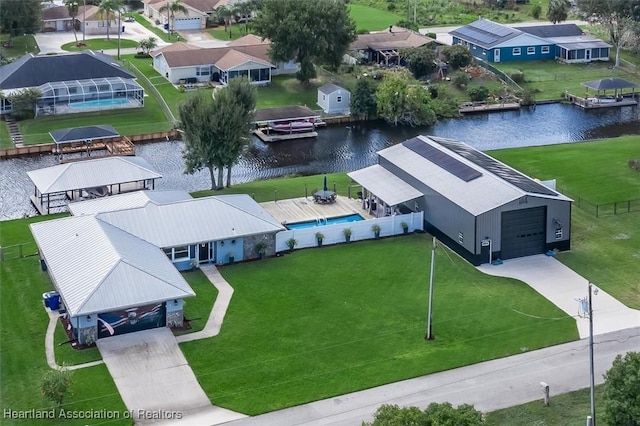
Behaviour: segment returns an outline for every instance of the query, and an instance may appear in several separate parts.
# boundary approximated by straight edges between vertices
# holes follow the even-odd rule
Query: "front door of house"
[[[591,49],[586,49],[585,52],[585,61],[590,61],[591,59],[591,53],[592,53]]]
[[[495,63],[499,63],[500,61],[500,49],[494,49],[494,61]]]
[[[210,243],[206,242],[208,243],[201,243],[198,245],[199,249],[199,254],[198,258],[200,262],[208,262],[210,259]]]

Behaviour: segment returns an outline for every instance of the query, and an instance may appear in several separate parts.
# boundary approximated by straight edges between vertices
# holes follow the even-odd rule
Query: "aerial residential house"
[[[335,84],[326,84],[318,88],[318,96],[317,103],[326,114],[349,114],[350,108],[350,92],[344,88]]]
[[[608,60],[610,45],[596,38],[583,34],[582,30],[573,24],[561,24],[524,27],[510,27],[483,18],[450,32],[453,38],[453,44],[461,44],[467,46],[474,57],[492,63],[538,60],[552,60],[557,59],[567,62],[588,62],[592,60]]]
[[[356,40],[350,44],[348,52],[345,56],[345,62],[351,63],[355,63],[360,60],[366,63],[372,62],[387,66],[392,65],[402,65],[400,51],[405,48],[414,48],[424,46],[432,43],[435,45],[436,41],[428,37],[401,27],[390,26],[388,30],[367,33],[358,35]]]
[[[181,0],[180,4],[185,7],[187,13],[177,11],[174,15],[173,29],[176,31],[184,31],[205,29],[209,18],[215,15],[215,10],[222,5],[226,4],[229,0]],[[143,0],[144,6],[144,14],[152,20],[160,23],[164,25],[170,25],[170,15],[167,11],[159,12],[165,5],[169,5],[176,0]]]
[[[87,35],[106,34],[108,27],[111,34],[117,34],[118,30],[117,14],[112,12],[109,21],[104,13],[100,11],[99,7],[94,5],[84,5],[80,4],[78,8],[78,13],[73,19],[69,14],[67,6],[63,5],[43,8],[42,17],[42,32],[54,31],[58,32],[65,31],[73,31],[74,25],[77,33]]]
[[[268,56],[270,42],[253,35],[248,35],[224,47],[208,48],[203,48],[183,43],[175,44],[152,52],[153,66],[157,71],[173,84],[179,84],[214,81],[225,85],[230,79],[238,76],[246,77],[254,84],[259,85],[270,84],[272,75],[297,73],[298,65],[292,62],[273,64]]]
[[[565,250],[570,249],[571,215],[572,200],[554,190],[551,183],[543,184],[483,153],[461,142],[432,136],[418,136],[378,152],[378,164],[347,174],[363,187],[363,199],[367,200],[367,207],[374,205],[376,211],[424,212],[425,228],[474,265],[486,263],[499,258],[507,259],[544,253],[552,249]]]

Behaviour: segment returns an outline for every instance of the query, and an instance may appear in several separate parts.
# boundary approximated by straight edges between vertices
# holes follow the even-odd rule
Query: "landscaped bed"
[[[425,342],[429,267],[430,237],[426,234],[413,235],[310,250],[301,250],[283,257],[222,268],[221,272],[235,291],[220,334],[214,339],[181,344],[184,353],[208,396],[218,405],[249,414],[256,414],[400,380],[577,339],[576,322],[522,282],[484,275],[442,246],[437,251],[433,323],[434,341]]]

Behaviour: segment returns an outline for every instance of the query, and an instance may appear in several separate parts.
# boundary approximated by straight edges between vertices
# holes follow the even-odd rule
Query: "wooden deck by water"
[[[312,221],[321,218],[326,218],[346,216],[353,214],[359,214],[367,220],[375,217],[368,215],[367,211],[361,208],[361,200],[357,199],[353,199],[343,196],[337,196],[336,202],[329,204],[316,204],[311,196],[307,198],[288,199],[277,201],[259,203],[265,210],[279,222],[283,224]]]
[[[264,142],[272,142],[284,140],[291,140],[309,138],[313,138],[318,136],[317,132],[298,132],[289,134],[283,133],[277,133],[267,134],[262,131],[258,129],[253,132],[256,136]]]
[[[629,106],[634,106],[639,104],[635,97],[624,96],[620,99],[591,97],[584,98],[570,94],[566,94],[565,98],[574,104],[586,109],[592,109],[607,108]]]
[[[515,102],[513,103],[499,103],[495,104],[481,103],[470,103],[464,104],[459,106],[459,113],[481,113],[514,110],[520,109],[521,105]]]

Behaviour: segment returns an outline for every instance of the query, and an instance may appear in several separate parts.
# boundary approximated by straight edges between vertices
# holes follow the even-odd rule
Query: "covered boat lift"
[[[35,185],[34,194],[30,197],[33,204],[40,214],[47,214],[66,210],[68,201],[88,199],[138,190],[155,189],[155,180],[163,177],[147,161],[140,157],[119,157],[113,156],[63,164],[31,171],[26,173]]]
[[[317,137],[317,133],[313,130],[319,126],[325,125],[319,113],[306,106],[295,105],[282,107],[260,109],[256,110],[254,117],[254,123],[256,127],[254,134],[260,138],[263,142],[270,142],[279,140]],[[294,131],[295,128],[294,123],[310,123],[314,126],[311,131]],[[287,125],[285,124],[291,124],[291,131],[288,133],[280,133],[272,135],[272,130],[277,126]]]
[[[86,152],[87,157],[91,156],[92,151],[106,149],[111,155],[134,155],[134,145],[129,139],[119,134],[114,127],[107,125],[94,125],[96,126],[77,127],[54,130],[49,133],[55,144],[54,152],[61,161],[64,153],[77,152]]]
[[[611,77],[580,83],[586,88],[584,98],[566,93],[566,98],[577,105],[587,109],[593,108],[616,107],[634,105],[638,105],[637,94],[634,89],[639,85],[621,78]],[[625,88],[630,90],[625,93]]]

